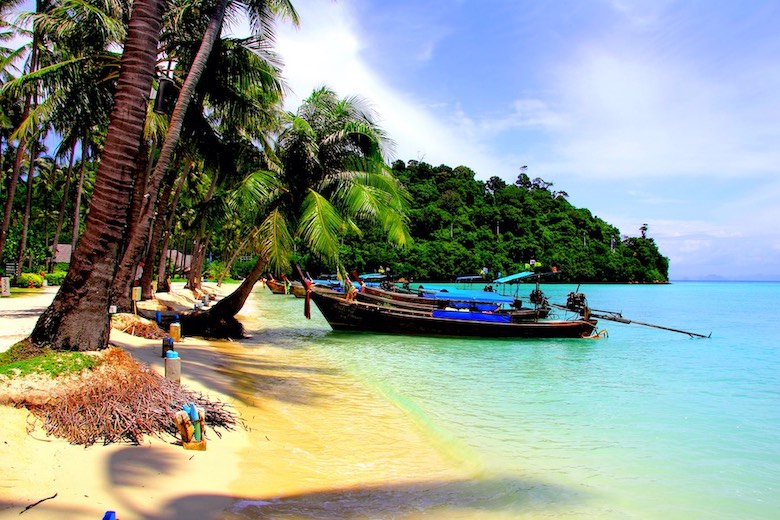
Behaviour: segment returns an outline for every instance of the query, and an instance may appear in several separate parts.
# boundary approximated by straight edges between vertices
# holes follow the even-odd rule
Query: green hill
[[[473,171],[466,167],[432,166],[423,162],[396,161],[392,167],[411,195],[410,228],[415,243],[406,250],[393,249],[382,240],[379,232],[370,230],[361,237],[355,236],[345,240],[341,255],[343,264],[364,271],[372,271],[389,266],[394,273],[419,280],[452,280],[458,275],[478,274],[487,266],[489,278],[526,270],[533,262],[533,269],[541,272],[558,271],[557,281],[588,282],[657,283],[668,281],[669,260],[660,253],[653,239],[645,236],[646,226],[641,237],[626,237],[614,226],[592,215],[589,210],[571,206],[564,191],[552,191],[552,184],[539,178],[532,180],[523,172],[512,185],[495,176],[486,182],[477,180]]]

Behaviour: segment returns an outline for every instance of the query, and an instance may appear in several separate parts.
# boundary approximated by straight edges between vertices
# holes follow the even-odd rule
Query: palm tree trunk
[[[223,271],[219,276],[217,282],[217,286],[221,287],[223,281],[226,274],[230,272],[235,261],[244,249],[248,243],[252,238],[251,232],[232,253]]]
[[[167,292],[170,290],[170,283],[168,279],[168,271],[166,266],[166,262],[168,258],[168,245],[172,236],[174,220],[176,213],[176,208],[185,182],[189,175],[192,165],[192,161],[185,161],[184,171],[179,177],[173,199],[167,210],[167,215],[164,227],[164,232],[162,242],[160,249],[160,258],[158,268],[158,292],[162,291]]]
[[[252,291],[256,283],[261,277],[267,265],[267,258],[262,254],[258,259],[250,272],[237,289],[210,308],[207,312],[212,318],[217,317],[222,318],[235,316],[242,308]]]
[[[239,312],[252,292],[254,285],[260,278],[267,264],[266,256],[261,255],[252,269],[239,287],[229,295],[215,304],[208,311],[199,311],[181,317],[182,333],[211,337],[240,338],[244,336],[243,326],[235,319],[235,315]]]
[[[30,155],[29,158],[29,164],[27,176],[27,189],[23,222],[22,231],[19,248],[17,264],[22,267],[26,251],[27,239],[32,201],[34,178],[34,170],[35,158],[37,154],[37,142],[33,141],[32,145],[29,148]]]
[[[136,170],[136,161],[141,145],[148,104],[156,62],[164,3],[160,0],[135,0],[122,58],[119,78],[104,150],[102,154],[85,229],[71,262],[68,273],[52,303],[40,317],[31,335],[32,342],[39,346],[48,345],[57,350],[94,350],[105,348],[108,342],[110,329],[110,316],[108,312],[111,286],[121,252],[129,217],[133,176]]]
[[[152,268],[159,252],[164,228],[166,222],[165,215],[159,214],[154,221],[151,234],[151,238],[144,263],[146,267],[141,278],[140,283],[142,290],[142,299],[146,300],[154,297],[154,292],[152,289],[152,284],[154,276],[154,271]],[[161,208],[167,208],[171,197],[172,188],[169,183],[166,183],[161,200]]]
[[[0,231],[0,254],[1,256],[6,241],[8,228],[9,228],[15,192],[17,187],[21,169],[21,165],[24,157],[25,147],[25,139],[21,136],[16,152],[13,170],[11,174],[5,207],[2,228]]]
[[[196,240],[197,247],[195,247],[190,272],[187,283],[185,287],[194,291],[202,289],[201,276],[203,263],[205,259],[205,254],[208,242],[204,237],[206,236],[206,214],[201,216],[200,228]],[[206,209],[213,198],[218,178],[218,174],[215,172],[212,177],[209,189],[204,199],[203,207],[205,213]]]
[[[193,246],[193,251],[190,264],[190,269],[187,277],[187,281],[185,285],[185,289],[196,291],[201,289],[201,284],[199,279],[202,271],[202,265],[205,254],[204,237],[200,236],[195,239]]]
[[[206,66],[209,57],[216,41],[220,36],[227,4],[227,0],[219,0],[211,17],[197,53],[183,85],[172,115],[161,151],[147,187],[152,199],[149,204],[145,205],[137,222],[132,223],[127,245],[120,263],[120,269],[133,270],[141,255],[148,238],[153,213],[157,205],[156,199],[162,179],[167,171],[180,135],[184,120],[196,87]]]
[[[79,181],[75,192],[73,218],[71,245],[71,260],[73,255],[75,252],[79,237],[80,223],[81,201],[86,170],[86,162],[87,140],[86,137],[82,142],[82,154],[80,168]]]
[[[69,165],[66,176],[66,181],[63,190],[62,198],[59,209],[58,222],[55,231],[51,246],[52,256],[52,262],[50,266],[50,270],[53,268],[58,250],[59,239],[64,221],[64,216],[71,179],[72,174],[74,167],[76,142],[74,142],[71,152]]]
[[[2,256],[7,237],[15,192],[20,174],[22,162],[26,148],[27,138],[20,133],[12,175],[7,195],[2,225],[0,229],[0,256]],[[40,38],[39,32],[34,26],[30,61],[31,72],[35,70],[38,59],[38,46]],[[32,95],[28,95],[25,100],[21,121],[24,121],[28,119],[32,102]],[[38,1],[37,6],[39,12],[40,10],[40,4]]]

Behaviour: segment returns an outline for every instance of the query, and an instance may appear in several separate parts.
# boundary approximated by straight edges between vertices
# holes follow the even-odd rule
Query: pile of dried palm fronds
[[[69,380],[54,391],[51,399],[44,403],[26,403],[27,407],[40,422],[48,434],[66,439],[73,444],[91,445],[100,442],[104,444],[125,441],[135,444],[142,443],[145,434],[162,438],[166,434],[176,437],[177,431],[174,421],[174,414],[186,403],[193,403],[204,409],[206,422],[216,434],[215,427],[233,430],[237,422],[237,416],[222,403],[209,400],[201,394],[190,391],[162,377],[150,367],[139,363],[123,350],[114,347],[105,353],[105,361],[89,374]]]
[[[137,315],[126,313],[116,314],[112,316],[112,327],[116,329],[131,335],[148,339],[160,339],[167,336],[167,333],[160,328],[157,323]]]

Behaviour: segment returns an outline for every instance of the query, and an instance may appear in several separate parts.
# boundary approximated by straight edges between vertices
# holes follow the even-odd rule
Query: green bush
[[[14,286],[21,288],[39,288],[43,286],[43,277],[36,273],[23,273],[17,277]]]
[[[231,276],[236,279],[241,279],[246,277],[254,266],[256,262],[256,258],[252,258],[248,260],[235,262],[232,269]]]
[[[61,285],[67,273],[66,271],[54,271],[54,272],[46,274],[45,278],[48,285],[52,286],[56,286]]]
[[[207,277],[211,279],[217,279],[221,277],[226,278],[230,276],[230,272],[227,271],[225,262],[219,261],[213,261],[205,267],[204,273],[204,277],[208,276]]]

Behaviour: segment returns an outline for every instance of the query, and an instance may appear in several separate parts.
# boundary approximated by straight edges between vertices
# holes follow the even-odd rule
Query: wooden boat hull
[[[266,281],[266,285],[273,294],[289,294],[285,283],[270,279]]]
[[[464,319],[442,318],[432,316],[432,311],[405,309],[398,307],[377,305],[358,301],[346,301],[343,296],[314,289],[311,293],[311,298],[334,330],[360,331],[399,334],[466,337],[507,338],[578,338],[591,335],[597,323],[593,320],[543,320],[512,322],[476,321]]]
[[[290,293],[294,295],[297,298],[305,298],[306,294],[306,288],[299,282],[292,282],[290,289]]]
[[[431,312],[434,309],[444,306],[444,300],[435,300],[428,298],[420,298],[414,301],[387,298],[366,292],[362,292],[357,295],[358,301],[391,307],[397,307],[403,309],[412,309]],[[547,318],[551,309],[543,307],[535,309],[531,308],[527,308],[507,310],[498,310],[498,306],[495,305],[490,308],[481,308],[478,310],[485,311],[496,312],[510,317],[512,321],[520,321],[538,319]]]
[[[393,301],[398,305],[403,307],[436,308],[442,308],[448,306],[464,309],[472,308],[477,310],[494,312],[498,311],[510,313],[517,319],[523,319],[546,318],[550,311],[549,307],[520,308],[519,301],[506,297],[494,298],[488,295],[483,298],[468,297],[462,298],[454,294],[436,294],[432,296],[422,296],[408,292],[390,291],[384,289],[366,286],[363,290],[367,300],[374,298],[381,298],[385,304],[391,305]],[[511,302],[513,307],[512,311],[502,310],[502,306]]]

